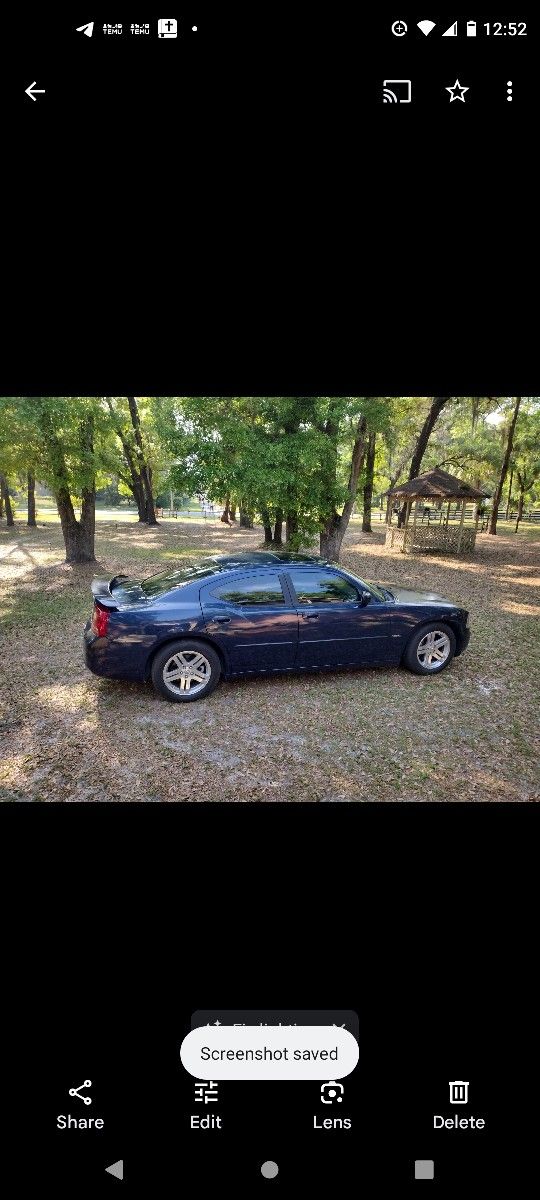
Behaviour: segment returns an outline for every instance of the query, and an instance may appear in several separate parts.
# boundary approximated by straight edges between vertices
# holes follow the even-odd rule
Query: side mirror
[[[365,606],[370,603],[371,597],[371,592],[367,591],[368,590],[363,590],[361,594],[361,607]]]

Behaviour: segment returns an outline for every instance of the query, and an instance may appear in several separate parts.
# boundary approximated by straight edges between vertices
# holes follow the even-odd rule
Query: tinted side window
[[[310,604],[355,601],[359,599],[358,592],[347,580],[323,571],[296,569],[291,569],[290,574],[300,604]]]
[[[277,575],[270,574],[262,576],[240,579],[231,582],[225,587],[216,588],[212,593],[215,597],[234,606],[275,605],[284,605],[284,597],[280,581]]]

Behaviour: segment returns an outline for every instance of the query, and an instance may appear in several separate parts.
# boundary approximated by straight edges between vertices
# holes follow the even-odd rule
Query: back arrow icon
[[[31,97],[35,102],[37,93],[45,93],[45,89],[40,89],[36,87],[36,81],[32,81],[34,82],[25,89],[25,94]]]

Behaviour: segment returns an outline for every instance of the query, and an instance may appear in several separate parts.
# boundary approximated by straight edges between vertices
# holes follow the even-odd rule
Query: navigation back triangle
[[[123,1181],[123,1160],[119,1160],[106,1168],[106,1172]]]

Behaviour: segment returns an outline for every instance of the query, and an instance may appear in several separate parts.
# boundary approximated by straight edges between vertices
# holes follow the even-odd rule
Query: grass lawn
[[[462,560],[433,556],[405,556],[383,547],[384,526],[375,520],[372,535],[362,534],[358,520],[352,521],[343,546],[342,563],[366,578],[439,591],[470,609],[471,642],[468,651],[440,676],[432,679],[392,669],[277,676],[224,683],[206,700],[185,706],[166,703],[149,686],[101,680],[85,670],[81,633],[91,609],[90,581],[93,575],[148,574],[200,554],[261,546],[262,530],[232,529],[216,521],[165,520],[153,529],[138,525],[133,513],[110,511],[112,518],[97,517],[96,564],[89,567],[67,567],[57,518],[30,530],[18,519],[13,531],[0,524],[0,734],[2,741],[0,796],[4,801],[198,801],[211,798],[230,802],[527,801],[540,799],[537,741],[539,681],[538,620],[540,613],[540,527],[500,524],[498,537],[478,536],[476,556]]]
[[[130,522],[138,525],[138,514],[135,504],[130,507],[126,505],[107,507],[98,503],[96,507],[96,522]],[[36,521],[38,526],[52,524],[58,524],[59,519],[55,501],[50,497],[36,497]],[[18,498],[13,501],[16,523],[26,523],[27,517],[27,506],[26,499]],[[189,519],[205,519],[199,501],[195,499],[189,501],[184,508],[190,512]],[[177,518],[165,516],[162,520],[176,522]],[[76,516],[80,517],[80,508],[76,505]]]

